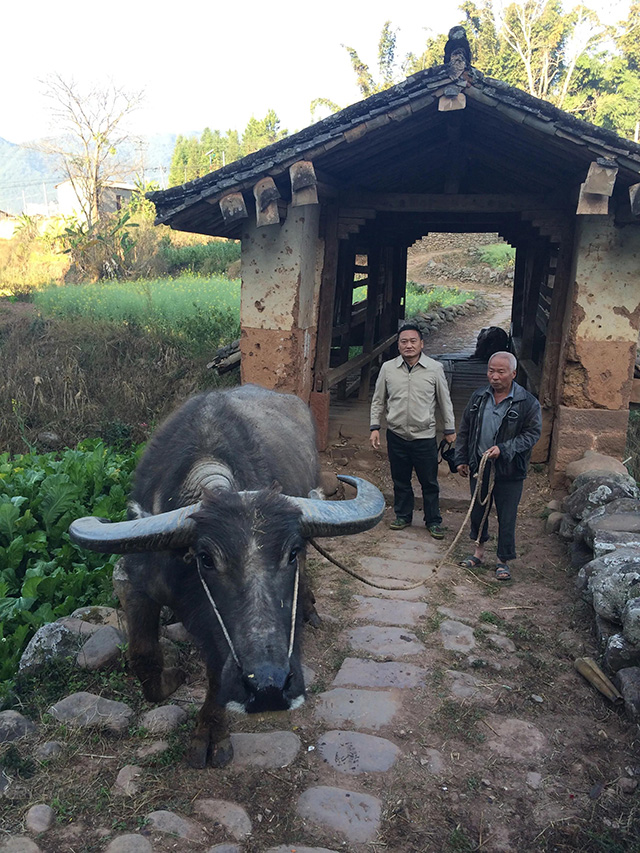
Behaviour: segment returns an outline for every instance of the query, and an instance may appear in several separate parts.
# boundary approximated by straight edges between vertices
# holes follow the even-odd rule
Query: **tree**
[[[274,110],[270,108],[264,118],[265,119],[258,120],[252,117],[249,121],[242,136],[242,145],[243,155],[252,153],[277,141],[287,135],[288,131],[280,129],[280,121]]]
[[[128,91],[111,83],[104,85],[95,84],[83,89],[73,80],[67,80],[55,73],[44,82],[45,94],[51,101],[51,114],[56,130],[56,140],[47,145],[48,152],[59,157],[65,177],[72,183],[80,207],[89,226],[99,221],[101,196],[106,184],[124,176],[123,168],[118,159],[118,148],[131,139],[125,128],[126,119],[141,103],[142,93]]]
[[[617,42],[619,48],[631,71],[636,72],[640,72],[640,0],[632,0],[629,11],[628,18],[621,26],[622,31]]]
[[[362,61],[357,51],[352,47],[342,44],[350,59],[352,69],[356,77],[356,84],[364,98],[385,90],[396,84],[405,74],[404,64],[398,64],[396,56],[396,48],[397,30],[392,29],[391,21],[386,21],[382,28],[378,44],[378,65],[379,79],[375,79],[367,64]],[[320,97],[313,100],[310,105],[312,119],[319,107],[325,107],[331,112],[336,112],[343,108],[329,99]],[[408,54],[404,63],[412,57]]]
[[[224,135],[218,130],[204,129],[200,137],[194,136],[187,138],[179,135],[176,140],[169,175],[169,186],[175,186],[193,180],[277,141],[287,135],[288,131],[280,127],[280,121],[274,109],[269,109],[263,119],[250,118],[242,134],[235,130],[229,130]]]

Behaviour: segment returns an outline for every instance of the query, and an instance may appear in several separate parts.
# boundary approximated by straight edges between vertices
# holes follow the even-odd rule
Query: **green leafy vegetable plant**
[[[43,625],[68,614],[78,607],[112,603],[111,576],[116,557],[85,551],[72,543],[68,535],[68,526],[77,516],[94,515],[116,521],[124,519],[132,472],[137,460],[138,453],[119,453],[94,440],[81,443],[77,449],[57,453],[16,455],[0,454],[0,700],[10,690],[22,652],[34,632]]]

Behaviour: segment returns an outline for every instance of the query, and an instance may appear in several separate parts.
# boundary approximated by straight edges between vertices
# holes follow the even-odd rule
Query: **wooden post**
[[[571,268],[573,256],[573,228],[568,224],[563,231],[556,266],[554,284],[549,317],[539,393],[539,401],[543,407],[554,408],[559,402],[558,394],[557,375],[562,344],[562,332],[570,285]]]
[[[363,354],[371,353],[374,347],[376,318],[378,311],[378,301],[381,285],[381,277],[383,273],[385,256],[384,250],[377,245],[369,249],[369,283],[367,293],[367,306],[363,345]],[[361,370],[358,400],[368,400],[371,371],[371,363],[369,360]]]
[[[536,317],[541,283],[548,263],[549,242],[545,239],[540,239],[529,245],[528,279],[523,309],[523,321],[522,340],[520,358],[530,360],[533,356],[533,350],[536,326]]]
[[[513,338],[520,338],[522,334],[523,324],[522,309],[524,296],[526,257],[528,244],[522,241],[516,245],[512,306],[511,331]]]
[[[546,462],[549,457],[553,427],[561,389],[558,380],[563,339],[563,329],[571,291],[571,273],[573,257],[573,226],[568,224],[563,229],[556,266],[553,291],[549,316],[538,398],[542,408],[542,434],[533,451],[532,458],[533,462]]]
[[[329,416],[329,390],[326,386],[326,378],[329,368],[331,341],[333,322],[333,309],[335,295],[339,245],[337,236],[338,218],[338,207],[332,204],[326,206],[325,215],[324,240],[325,240],[324,257],[319,301],[316,352],[313,375],[313,386],[310,398],[310,406],[316,420],[318,449],[325,450],[328,440]]]
[[[340,241],[340,247],[338,269],[338,292],[335,297],[338,308],[336,315],[336,322],[343,327],[340,338],[339,364],[346,362],[349,357],[349,351],[351,344],[351,329],[354,281],[354,271],[356,254],[354,245],[350,242]],[[347,383],[347,377],[337,384],[337,396],[340,401],[346,399]]]

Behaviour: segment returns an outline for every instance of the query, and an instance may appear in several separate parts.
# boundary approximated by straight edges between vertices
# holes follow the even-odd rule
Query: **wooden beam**
[[[580,187],[580,191],[576,213],[578,215],[607,215],[609,208],[609,196],[597,194],[587,192],[585,188],[587,184],[583,183]]]
[[[595,161],[591,162],[586,180],[583,185],[585,194],[586,193],[610,197],[612,196],[618,171],[618,165],[613,161],[607,160],[600,158]]]
[[[359,370],[365,365],[369,363],[393,344],[397,337],[397,332],[375,346],[370,353],[364,353],[328,371],[326,379],[326,383],[327,387],[331,387],[347,377],[352,372]]]
[[[225,224],[229,224],[247,217],[248,213],[242,193],[231,193],[220,199],[219,205]]]
[[[345,193],[341,199],[342,204],[355,207],[365,207],[372,208],[379,212],[436,213],[444,212],[457,213],[511,213],[523,210],[567,210],[567,196],[537,194],[461,194],[457,195],[396,193],[371,193],[354,191]]]
[[[318,204],[317,180],[313,164],[312,162],[302,160],[291,165],[289,169],[292,195],[292,206],[294,207],[312,204]]]
[[[376,211],[372,208],[362,208],[340,207],[340,217],[364,219],[372,219],[376,218]]]
[[[630,201],[631,211],[634,216],[640,216],[640,182],[629,187],[629,195]]]
[[[438,104],[438,111],[443,112],[456,111],[465,109],[466,105],[466,97],[464,93],[460,91],[457,87],[453,86],[450,87],[446,87],[443,94],[439,97]]]
[[[280,197],[280,193],[272,177],[265,177],[256,183],[253,189],[253,192],[256,203],[256,223],[258,227],[280,223],[280,214],[278,204]]]

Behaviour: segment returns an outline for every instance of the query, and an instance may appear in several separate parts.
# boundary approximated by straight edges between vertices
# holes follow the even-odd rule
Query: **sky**
[[[414,0],[326,0],[307,4],[290,0],[225,2],[195,0],[166,4],[118,0],[98,4],[84,0],[35,0],[5,4],[3,11],[3,43],[2,56],[5,80],[0,97],[0,137],[14,143],[25,143],[51,133],[42,81],[53,72],[80,83],[109,80],[135,91],[144,90],[143,106],[131,117],[131,132],[147,135],[163,132],[190,134],[205,128],[242,130],[251,116],[262,118],[270,107],[280,116],[281,126],[293,132],[310,124],[309,104],[315,97],[326,97],[343,106],[360,99],[344,44],[354,47],[375,71],[377,45],[382,26],[387,19],[398,29],[397,55],[421,51],[428,36],[447,31],[461,19],[457,0],[430,2]],[[607,8],[606,18],[612,23],[623,17],[628,0],[596,0]]]

